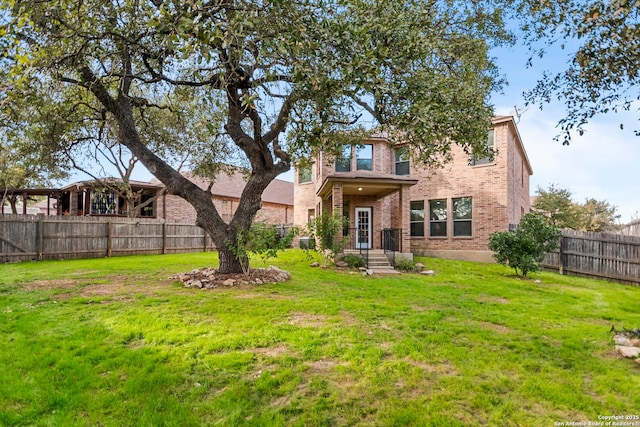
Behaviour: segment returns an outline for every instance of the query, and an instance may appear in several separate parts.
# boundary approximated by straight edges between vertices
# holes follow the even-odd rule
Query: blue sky
[[[529,52],[522,48],[499,49],[494,52],[499,66],[509,82],[503,93],[491,97],[497,115],[514,115],[515,108],[524,109],[518,122],[518,128],[534,172],[531,178],[531,192],[534,196],[538,188],[548,188],[550,184],[556,184],[571,191],[575,202],[583,202],[587,198],[604,200],[617,207],[621,223],[627,223],[633,219],[640,219],[640,188],[637,169],[640,165],[640,137],[635,136],[633,130],[639,128],[637,113],[631,112],[596,116],[587,126],[584,136],[573,135],[571,145],[564,146],[553,138],[558,134],[557,121],[564,116],[564,106],[561,99],[550,104],[524,106],[523,92],[532,88],[544,68],[562,67],[567,61],[567,52],[559,50],[531,68],[524,67]],[[622,122],[624,130],[619,129]]]

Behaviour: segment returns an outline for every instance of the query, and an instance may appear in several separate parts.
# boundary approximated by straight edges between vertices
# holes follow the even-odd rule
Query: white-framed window
[[[472,236],[472,197],[468,196],[468,197],[453,198],[452,201],[453,227],[453,237],[468,237]]]
[[[115,193],[106,189],[100,190],[94,190],[91,194],[91,214],[96,215],[114,215],[117,213],[118,203],[118,198]]]

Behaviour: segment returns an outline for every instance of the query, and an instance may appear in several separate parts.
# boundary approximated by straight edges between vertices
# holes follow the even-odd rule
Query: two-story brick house
[[[494,117],[492,129],[488,133],[488,144],[494,147],[495,159],[471,158],[457,145],[452,146],[453,160],[442,168],[435,170],[413,163],[406,148],[400,145],[391,145],[385,137],[376,137],[363,141],[362,145],[345,147],[343,154],[337,159],[327,160],[320,154],[310,167],[297,170],[294,182],[294,225],[302,226],[321,213],[340,213],[348,219],[351,239],[355,248],[381,249],[389,243],[389,231],[399,233],[395,249],[408,253],[463,259],[491,261],[491,253],[487,247],[489,236],[492,232],[509,230],[510,225],[519,223],[521,217],[530,210],[529,181],[532,169],[513,118],[509,116]]]

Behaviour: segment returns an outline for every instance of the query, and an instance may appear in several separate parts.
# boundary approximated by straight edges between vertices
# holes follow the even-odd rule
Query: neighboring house
[[[127,216],[129,208],[125,199],[114,189],[121,185],[122,181],[115,178],[108,178],[101,181],[91,180],[76,182],[61,188],[62,194],[60,201],[62,214],[76,216]],[[136,214],[137,217],[158,218],[157,199],[163,188],[160,184],[138,181],[128,181],[134,196],[134,206],[143,205]]]
[[[340,213],[348,219],[349,227],[343,234],[348,235],[353,247],[380,249],[392,242],[392,249],[407,253],[463,259],[491,261],[491,254],[487,246],[490,234],[497,231],[504,231],[515,225],[530,208],[529,181],[532,170],[514,120],[509,116],[494,117],[493,127],[488,134],[488,144],[492,145],[496,153],[494,159],[472,158],[456,145],[452,147],[453,160],[442,168],[434,170],[413,163],[406,147],[390,144],[385,137],[372,138],[355,147],[346,147],[342,156],[334,161],[324,160],[322,154],[312,162],[311,166],[297,170],[294,187],[295,225],[303,226],[321,213]]]
[[[293,193],[293,183],[286,181],[275,179],[266,188],[262,196],[262,206],[256,215],[255,221],[277,225],[292,224],[294,216]],[[214,204],[225,222],[230,222],[238,206],[246,181],[242,173],[238,172],[227,174],[221,172],[214,181],[211,191]],[[196,211],[188,202],[178,196],[166,194],[158,200],[158,208],[163,218],[188,222],[196,222]],[[190,174],[185,174],[189,179],[203,189],[208,188],[209,181]]]
[[[19,194],[25,201],[30,197],[48,195],[47,199],[37,204],[42,214],[49,215],[94,216],[127,216],[127,205],[124,199],[113,190],[97,181],[91,180],[72,183],[60,189],[37,190],[13,189],[9,194]],[[195,209],[186,201],[178,196],[167,193],[164,186],[157,179],[150,182],[130,181],[131,189],[136,195],[135,206],[144,205],[137,216],[147,218],[157,218],[184,222],[195,223],[196,217]],[[276,225],[284,225],[293,223],[293,183],[276,179],[269,184],[262,196],[262,208],[257,212],[255,220]],[[230,222],[236,210],[246,183],[241,172],[229,174],[221,173],[217,176],[211,189],[212,199],[224,221]],[[189,174],[184,174],[203,189],[208,188],[208,181]],[[112,179],[111,185],[116,186],[118,180]]]

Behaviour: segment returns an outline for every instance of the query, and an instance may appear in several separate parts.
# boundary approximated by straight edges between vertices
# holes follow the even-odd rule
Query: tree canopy
[[[585,125],[597,114],[634,110],[640,113],[640,85],[640,62],[637,57],[640,50],[640,7],[636,0],[594,0],[532,1],[526,0],[521,3],[520,22],[528,40],[534,48],[530,62],[535,61],[535,56],[544,56],[550,49],[559,48],[567,53],[566,67],[557,72],[544,72],[537,85],[525,95],[529,102],[541,101],[547,103],[558,98],[565,103],[566,115],[559,122],[564,143],[569,144],[572,131],[583,134]],[[640,126],[634,130],[640,136]]]
[[[600,232],[610,230],[615,227],[615,221],[621,217],[617,213],[617,207],[609,204],[608,202],[597,200],[593,198],[587,198],[584,203],[575,202],[572,198],[572,194],[570,190],[562,188],[555,184],[551,184],[548,189],[538,188],[537,193],[538,195],[532,207],[534,211],[543,215],[552,226],[560,228],[568,228],[578,230]]]
[[[370,0],[221,0],[215,1],[193,0],[59,0],[47,2],[2,0],[0,31],[7,54],[0,63],[9,81],[0,100],[7,105],[25,98],[39,103],[49,115],[25,118],[25,123],[52,130],[50,141],[84,143],[88,128],[93,137],[103,120],[113,124],[119,142],[172,192],[186,199],[196,208],[198,224],[207,230],[220,250],[221,270],[240,272],[241,262],[224,248],[226,241],[235,241],[239,230],[248,230],[259,206],[261,194],[271,180],[295,163],[321,150],[337,154],[345,137],[363,136],[375,128],[412,145],[417,160],[436,165],[447,159],[453,142],[470,152],[482,152],[492,113],[488,97],[502,83],[488,51],[492,46],[513,40],[504,29],[499,2],[423,1],[382,2]],[[221,160],[239,159],[250,167],[250,175],[233,219],[226,225],[212,204],[210,194],[184,178],[172,163],[172,154],[149,142],[147,120],[160,130],[165,122],[162,114],[177,115],[193,112],[192,105],[209,119],[204,125],[208,137],[177,132],[184,138],[183,150],[196,146],[199,160],[191,165],[195,170],[216,172]],[[42,146],[43,140],[33,139],[33,145]]]

